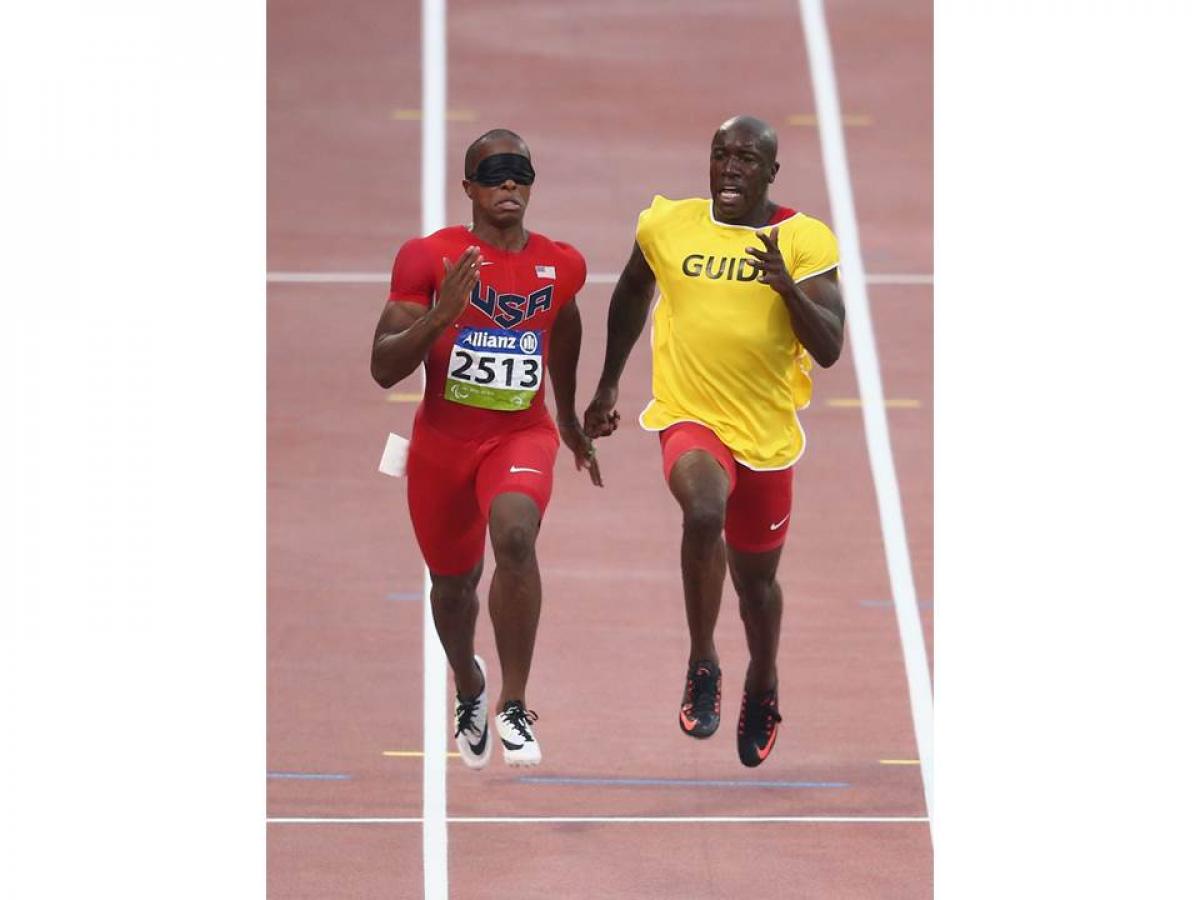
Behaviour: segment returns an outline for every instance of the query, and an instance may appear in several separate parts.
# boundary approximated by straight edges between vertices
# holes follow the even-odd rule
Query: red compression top
[[[453,264],[470,245],[480,247],[480,280],[460,318],[437,338],[425,360],[426,388],[418,416],[439,430],[465,440],[477,440],[549,420],[544,398],[546,369],[551,333],[559,312],[576,296],[586,279],[586,264],[581,254],[571,246],[530,231],[526,247],[512,253],[484,243],[465,226],[453,226],[407,242],[399,249],[393,266],[389,299],[432,306],[445,273],[444,258]]]

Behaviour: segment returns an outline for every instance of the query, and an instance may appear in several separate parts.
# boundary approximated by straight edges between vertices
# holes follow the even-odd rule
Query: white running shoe
[[[478,695],[472,698],[466,698],[456,695],[455,728],[455,738],[462,760],[468,768],[479,769],[485,766],[489,760],[492,741],[489,733],[486,670],[483,660],[478,656],[473,657],[484,683]]]
[[[500,714],[496,718],[496,727],[504,749],[505,763],[515,766],[535,766],[541,762],[542,756],[539,743],[533,733],[531,723],[537,720],[538,716],[535,712],[526,709],[520,701],[513,700],[506,703]]]

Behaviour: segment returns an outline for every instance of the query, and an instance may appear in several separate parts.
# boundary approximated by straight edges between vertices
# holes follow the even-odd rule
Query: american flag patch
[[[535,266],[535,276],[539,278],[556,279],[556,270],[554,266]]]

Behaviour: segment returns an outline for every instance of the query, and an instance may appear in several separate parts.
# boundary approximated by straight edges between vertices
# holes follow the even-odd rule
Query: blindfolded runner
[[[528,148],[517,134],[498,128],[477,139],[466,151],[463,188],[472,205],[472,225],[450,227],[403,244],[394,261],[389,298],[376,329],[371,364],[374,379],[389,388],[423,364],[427,384],[415,417],[407,465],[408,504],[415,534],[432,579],[432,615],[456,684],[455,736],[464,764],[479,769],[488,762],[493,741],[486,667],[473,646],[486,534],[490,535],[496,564],[488,603],[502,672],[493,721],[509,765],[537,765],[543,756],[531,724],[538,718],[526,705],[526,693],[541,605],[541,584],[534,544],[552,492],[554,459],[561,439],[596,486],[603,486],[594,449],[575,412],[576,372],[582,329],[575,298],[587,275],[584,259],[572,246],[524,229],[524,218],[535,176]],[[546,377],[553,383],[557,419],[552,421],[545,404]]]

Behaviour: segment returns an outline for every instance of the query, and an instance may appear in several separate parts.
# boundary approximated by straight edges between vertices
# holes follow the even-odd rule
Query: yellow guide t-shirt
[[[640,417],[642,427],[656,432],[682,421],[698,422],[712,429],[739,462],[754,470],[776,470],[790,466],[802,455],[805,439],[795,411],[808,405],[812,391],[811,358],[794,334],[787,308],[779,294],[755,278],[754,259],[744,249],[764,247],[754,232],[771,230],[771,225],[759,229],[716,222],[708,199],[671,200],[657,195],[639,216],[636,240],[655,275],[661,294],[652,319],[653,398]],[[827,225],[799,213],[778,223],[780,251],[795,282],[837,267],[837,241]]]

